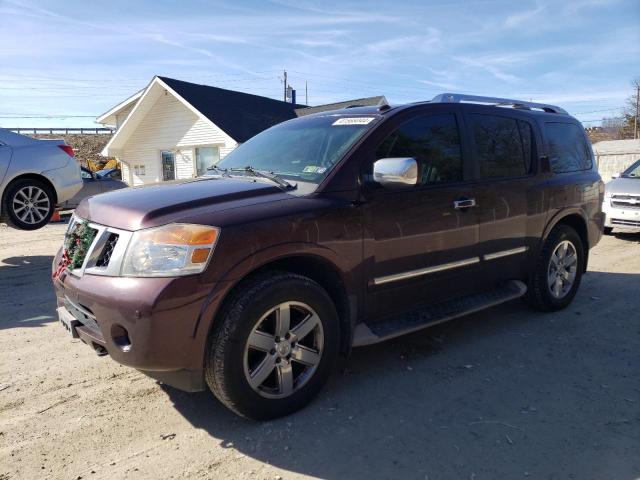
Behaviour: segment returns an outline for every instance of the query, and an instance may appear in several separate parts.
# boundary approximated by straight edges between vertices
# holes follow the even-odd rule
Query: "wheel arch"
[[[580,209],[572,209],[559,212],[546,226],[543,237],[543,241],[546,241],[549,235],[554,228],[559,225],[566,225],[572,228],[577,232],[581,239],[583,244],[585,260],[584,265],[584,273],[587,269],[589,252],[589,245],[588,222],[586,214]]]
[[[347,356],[350,351],[357,305],[355,296],[348,293],[346,282],[335,264],[326,258],[317,254],[297,253],[268,260],[247,272],[232,285],[225,293],[211,319],[207,328],[207,337],[209,336],[214,326],[220,319],[220,315],[224,312],[226,304],[233,295],[244,287],[246,283],[256,276],[269,271],[282,271],[297,274],[309,278],[317,283],[328,293],[336,308],[339,318],[340,340],[340,353]]]
[[[49,187],[53,196],[54,204],[57,204],[58,201],[57,196],[57,192],[55,187],[49,179],[43,175],[36,173],[23,173],[13,178],[7,182],[2,195],[2,205],[4,205],[5,198],[6,192],[10,186],[17,181],[27,179],[37,180],[40,181]]]

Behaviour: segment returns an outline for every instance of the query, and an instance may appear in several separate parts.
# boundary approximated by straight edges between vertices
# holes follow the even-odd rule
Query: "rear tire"
[[[296,274],[276,271],[259,274],[244,283],[225,304],[210,335],[205,363],[205,379],[212,392],[226,406],[239,415],[256,420],[266,420],[291,414],[307,405],[327,381],[338,354],[339,342],[339,328],[338,315],[331,299],[325,290],[309,278]]]
[[[613,229],[613,227],[604,227],[604,232],[603,230],[604,235],[612,235]]]
[[[556,311],[567,307],[576,295],[581,279],[585,263],[584,247],[581,239],[575,230],[567,225],[558,225],[551,231],[542,248],[534,271],[529,281],[526,299],[533,307],[543,311]]]
[[[7,188],[4,195],[3,218],[10,226],[22,230],[35,230],[43,227],[49,222],[55,208],[54,195],[52,190],[48,185],[41,181],[36,179],[27,178],[12,182]]]

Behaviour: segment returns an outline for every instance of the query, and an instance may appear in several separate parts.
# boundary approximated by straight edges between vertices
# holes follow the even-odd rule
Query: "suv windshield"
[[[218,169],[225,169],[233,176],[246,167],[259,171],[271,173],[286,179],[318,185],[353,144],[375,123],[376,116],[334,116],[309,117],[292,120],[271,128],[255,136],[232,152],[217,164]]]
[[[621,177],[630,178],[640,178],[640,160],[638,160],[628,168],[621,174]]]

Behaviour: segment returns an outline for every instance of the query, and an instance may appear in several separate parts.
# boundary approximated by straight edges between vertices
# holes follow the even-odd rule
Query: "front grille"
[[[67,233],[64,246],[65,252],[70,256],[76,252],[72,266],[67,263],[66,267],[69,273],[77,277],[81,277],[85,274],[108,276],[119,276],[125,250],[133,234],[129,231],[90,222],[74,216],[73,223]],[[84,239],[83,246],[87,244],[90,238],[92,243],[87,247],[83,255],[79,256],[74,248],[79,239]],[[65,258],[65,262],[69,262],[70,258]],[[87,236],[88,231],[91,235]]]
[[[640,195],[613,195],[611,199],[611,206],[616,208],[631,209],[640,209]]]
[[[627,227],[639,227],[640,229],[640,220],[637,221],[633,220],[615,219],[611,219],[611,224],[616,226]]]
[[[103,249],[98,258],[96,262],[96,267],[108,267],[109,263],[119,237],[119,235],[115,233],[110,233],[105,244]]]
[[[68,230],[65,235],[65,239],[64,243],[65,249],[65,253],[69,258],[69,270],[79,269],[81,268],[98,232],[96,228],[89,226],[87,222],[76,221]]]

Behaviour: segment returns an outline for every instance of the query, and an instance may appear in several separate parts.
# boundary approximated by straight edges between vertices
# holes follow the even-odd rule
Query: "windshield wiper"
[[[219,167],[215,165],[213,165],[209,167],[208,166],[207,171],[215,171],[220,172],[220,175],[226,177],[230,177],[230,176],[227,170]]]
[[[252,175],[256,177],[265,178],[272,181],[285,190],[289,190],[297,188],[297,184],[289,182],[278,176],[272,172],[266,172],[255,169],[251,165],[243,168],[229,168],[224,171],[237,172],[245,172]]]

